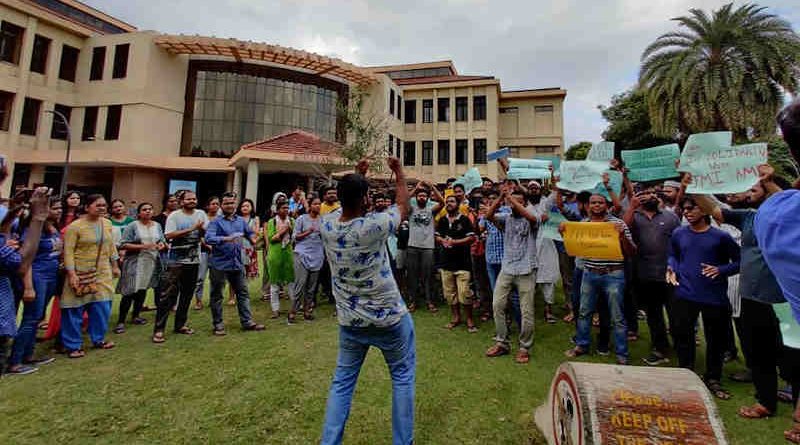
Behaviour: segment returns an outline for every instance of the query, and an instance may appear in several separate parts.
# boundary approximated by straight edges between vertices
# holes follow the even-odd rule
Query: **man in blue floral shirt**
[[[366,213],[369,202],[369,184],[365,178],[368,162],[362,161],[357,168],[358,173],[345,176],[339,183],[337,189],[341,204],[341,210],[326,216],[321,225],[320,231],[331,269],[333,294],[335,298],[339,325],[339,354],[327,404],[325,421],[321,443],[325,445],[341,444],[359,371],[370,347],[375,346],[382,351],[390,372],[393,384],[392,411],[393,444],[404,445],[413,443],[415,374],[415,336],[413,323],[393,277],[386,243],[390,234],[396,231],[401,221],[408,213],[408,193],[402,168],[398,158],[388,158],[389,167],[396,176],[397,207],[393,207],[384,212]]]

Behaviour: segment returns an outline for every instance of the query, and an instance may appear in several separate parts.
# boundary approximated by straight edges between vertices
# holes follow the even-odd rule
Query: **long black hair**
[[[69,207],[67,203],[69,197],[73,195],[77,195],[80,200],[79,205],[75,209],[74,216],[76,220],[83,212],[83,204],[85,199],[84,194],[76,190],[70,190],[65,193],[61,198],[62,206],[62,214],[61,218],[59,222],[59,229],[63,228],[66,224],[66,220],[68,212]]]

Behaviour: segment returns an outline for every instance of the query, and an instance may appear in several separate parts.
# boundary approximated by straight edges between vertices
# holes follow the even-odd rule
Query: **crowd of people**
[[[796,245],[782,243],[781,233],[797,235],[797,214],[775,222],[776,208],[763,217],[759,207],[771,197],[787,200],[779,210],[798,208],[797,197],[769,165],[759,166],[759,181],[748,192],[718,196],[686,194],[692,175],[658,183],[632,183],[622,162],[613,159],[608,166],[623,175],[622,193],[616,194],[606,173],[595,189],[578,193],[560,188],[558,175],[545,182],[483,179],[482,185],[469,189],[453,177],[441,187],[424,181],[408,186],[399,161],[388,159],[396,184],[370,188],[365,161],[337,184],[306,195],[301,187],[272,196],[270,208],[259,217],[254,203],[231,192],[209,198],[200,210],[196,192],[184,190],[167,197],[157,215],[153,203],[143,202],[131,207],[121,200],[70,192],[58,199],[43,189],[28,191],[11,200],[0,227],[0,373],[26,375],[55,359],[35,352],[38,331],[71,359],[85,357],[83,334],[87,332],[92,349],[113,349],[108,333],[114,295],[121,295],[114,333],[122,336],[130,325],[144,325],[148,290],[155,296],[152,343],[167,342],[169,317],[173,315],[172,335],[192,335],[189,309],[203,310],[206,280],[214,336],[226,336],[223,306],[235,306],[243,331],[262,331],[266,327],[252,318],[249,282],[260,278],[261,300],[269,305],[273,320],[282,317],[281,297],[287,324],[314,320],[318,304],[333,302],[340,326],[340,350],[326,415],[323,443],[340,443],[359,369],[370,345],[382,349],[393,379],[393,426],[395,443],[409,443],[413,436],[415,343],[412,313],[421,310],[437,312],[442,301],[450,308],[447,329],[478,333],[484,324],[495,333],[485,355],[493,359],[514,352],[516,363],[528,364],[535,349],[536,294],[544,300],[543,323],[574,323],[573,346],[564,353],[570,359],[589,354],[609,355],[612,347],[617,365],[633,364],[628,345],[639,340],[639,320],[646,320],[651,340],[650,354],[635,361],[651,366],[676,363],[694,370],[697,345],[706,344],[704,381],[712,394],[723,400],[731,397],[723,385],[723,363],[738,356],[736,334],[748,370],[730,378],[754,383],[757,403],[740,408],[739,416],[750,419],[774,416],[781,396],[796,403],[800,389],[800,350],[784,343],[774,304],[797,300]],[[617,230],[623,260],[570,256],[562,241],[545,235],[542,226],[555,216],[574,222],[608,222]],[[794,154],[800,154],[800,105],[794,103],[781,115],[780,124]],[[559,281],[564,292],[563,318],[558,318],[554,291]],[[800,417],[796,426],[785,433],[787,439],[800,444]],[[779,371],[791,389],[778,389]],[[517,346],[512,346],[511,331],[517,326]]]

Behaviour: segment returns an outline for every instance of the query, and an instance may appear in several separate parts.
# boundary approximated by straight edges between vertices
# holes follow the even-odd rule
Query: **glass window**
[[[66,140],[68,135],[68,131],[66,126],[61,117],[54,113],[53,117],[51,131],[51,139]],[[55,104],[54,111],[63,115],[66,119],[66,123],[69,124],[71,117],[72,108],[68,106],[60,104]]]
[[[107,140],[117,140],[119,136],[121,121],[122,105],[112,105],[108,107],[104,139]]]
[[[473,139],[473,164],[487,164],[487,146],[486,139]]]
[[[431,123],[433,120],[433,100],[423,100],[422,104],[423,106],[423,123]]]
[[[397,96],[397,100],[396,115],[397,119],[401,119],[402,105],[402,98],[398,92]]]
[[[535,149],[536,153],[554,153],[556,148],[555,146],[536,146]]]
[[[449,140],[437,140],[437,165],[448,165],[450,161],[450,149]]]
[[[59,73],[59,78],[71,82],[75,82],[78,61],[80,50],[68,45],[63,45],[62,50]]]
[[[481,121],[486,120],[486,96],[473,96],[473,120],[477,121]]]
[[[93,48],[91,65],[90,70],[90,81],[102,80],[104,68],[106,52],[106,47],[97,47]]]
[[[394,115],[395,105],[395,91],[390,89],[389,100],[389,114],[393,116]]]
[[[412,124],[416,123],[416,100],[406,100],[404,107],[404,122],[407,124]]]
[[[466,121],[468,114],[468,97],[456,97],[456,121]]]
[[[416,164],[415,157],[415,152],[416,146],[415,142],[411,141],[406,141],[403,146],[403,166],[413,166]]]
[[[463,165],[467,164],[468,156],[468,145],[466,139],[457,139],[456,142],[456,158],[455,160],[457,165]]]
[[[14,93],[4,91],[0,91],[0,131],[8,131],[9,127],[13,101],[14,97]]]
[[[184,156],[227,157],[244,144],[299,129],[316,134],[325,140],[336,140],[338,92],[322,87],[234,72],[198,71],[195,92],[195,113],[193,117],[191,141]],[[392,143],[387,145],[390,150],[394,148],[394,137]]]
[[[24,101],[23,112],[20,130],[20,134],[35,136],[37,132],[38,123],[40,114],[41,104],[41,100],[26,97]]]
[[[535,106],[534,109],[536,113],[552,113],[553,111],[553,106],[551,105],[546,105],[542,106]]]
[[[387,153],[392,153],[394,146],[394,139],[393,135],[389,134],[388,137]]]
[[[68,18],[82,24],[103,32],[105,34],[116,34],[128,32],[125,29],[103,20],[80,9],[59,0],[32,0],[32,2],[57,13],[57,14]]]
[[[47,65],[47,61],[51,40],[39,35],[35,35],[32,52],[30,71],[42,74],[45,74]]]
[[[115,46],[114,62],[113,67],[112,78],[116,79],[125,78],[127,75],[128,61],[130,48],[130,44],[121,44]]]
[[[422,141],[422,165],[429,166],[433,165],[433,141]]]
[[[437,114],[437,120],[440,122],[450,122],[450,98],[439,98],[437,101],[437,105],[438,109]]]
[[[401,153],[402,147],[402,142],[400,138],[397,138],[396,141],[395,148],[397,156],[399,157]]]
[[[96,128],[99,108],[96,106],[85,107],[84,115],[84,119],[82,131],[82,140],[85,141],[94,140],[96,132]]]
[[[0,61],[7,62],[13,64],[19,64],[19,59],[21,50],[22,40],[24,32],[24,28],[15,25],[4,20],[0,26]]]
[[[514,114],[518,113],[518,107],[502,107],[500,108],[499,109],[499,113],[502,114]]]

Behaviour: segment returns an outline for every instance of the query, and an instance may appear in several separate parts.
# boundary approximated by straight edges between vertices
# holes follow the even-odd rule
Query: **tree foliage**
[[[793,31],[789,22],[754,4],[745,4],[735,9],[731,3],[709,13],[699,9],[689,9],[689,15],[673,18],[680,25],[678,30],[661,35],[643,51],[640,73],[640,85],[646,89],[648,106],[655,134],[671,138],[676,127],[682,134],[719,130],[731,130],[739,142],[751,135],[769,135],[775,130],[774,117],[783,103],[785,92],[796,94],[800,85],[800,37]]]
[[[632,89],[613,96],[609,107],[599,106],[602,116],[610,124],[603,133],[603,140],[614,141],[616,149],[623,150],[641,149],[674,142],[674,139],[658,136],[653,133],[648,110],[645,91],[638,89]]]
[[[385,159],[390,153],[386,143],[388,123],[386,117],[375,113],[365,111],[365,102],[370,94],[361,89],[356,88],[351,91],[348,102],[340,101],[337,106],[338,112],[343,119],[348,136],[347,141],[340,149],[339,154],[345,161],[349,165],[355,166],[360,160],[365,158],[370,160],[370,169],[380,171],[386,164]]]
[[[587,141],[583,141],[576,144],[571,145],[568,149],[565,155],[566,160],[585,160],[591,147],[592,147],[592,143]]]
[[[768,141],[768,162],[775,170],[776,175],[781,176],[791,183],[800,177],[800,168],[789,151],[788,146],[782,138],[775,136]]]

